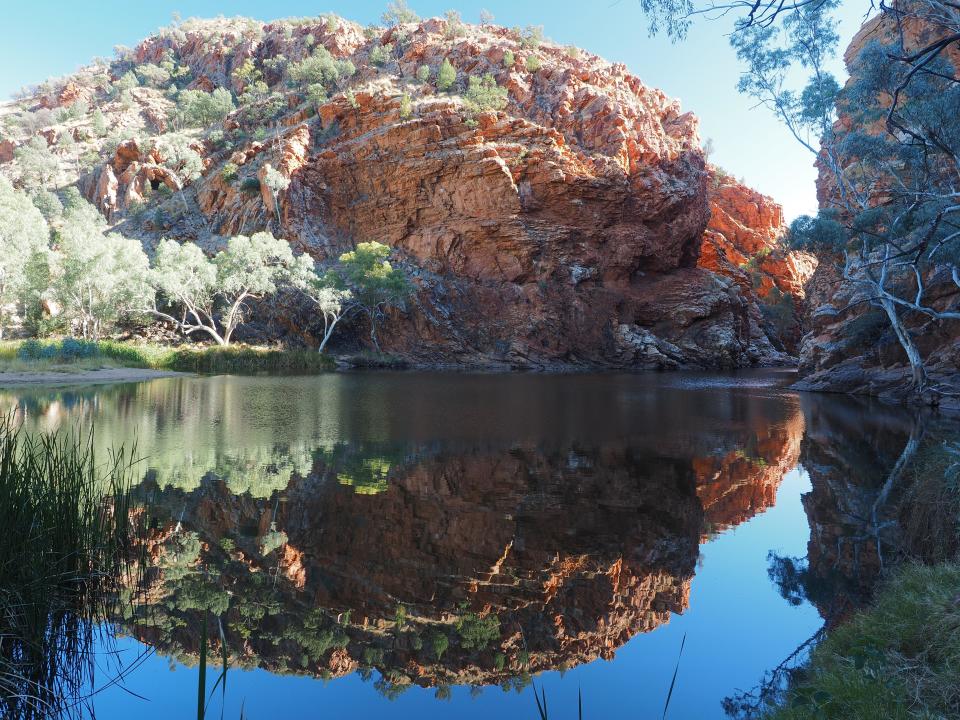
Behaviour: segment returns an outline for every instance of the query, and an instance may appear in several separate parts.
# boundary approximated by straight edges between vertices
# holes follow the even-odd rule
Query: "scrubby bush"
[[[391,44],[384,45],[386,46],[376,45],[370,52],[369,60],[372,64],[378,66],[382,66],[389,62],[393,48]]]
[[[385,11],[381,17],[381,21],[388,26],[394,26],[402,24],[419,22],[420,18],[414,11],[409,8],[405,0],[396,0],[389,3]]]
[[[40,189],[36,191],[31,195],[31,199],[34,205],[41,213],[48,222],[59,219],[63,213],[63,205],[60,199],[53,193],[47,190]]]
[[[53,182],[59,174],[59,160],[50,149],[44,137],[35,137],[15,150],[21,182],[27,187],[44,188]]]
[[[507,50],[504,54],[503,61],[504,67],[508,69],[512,69],[515,64],[515,55],[511,50]]]
[[[333,86],[343,78],[350,77],[355,73],[356,69],[350,60],[336,60],[325,47],[318,47],[311,56],[302,61],[289,66],[287,72],[290,82],[295,86],[305,87],[314,84],[319,83],[328,88]]]
[[[259,194],[261,191],[261,187],[259,179],[255,177],[248,177],[241,182],[240,191],[246,194]]]
[[[174,119],[177,124],[183,127],[207,127],[221,121],[236,109],[231,92],[223,88],[217,88],[211,93],[198,90],[185,90],[179,93]]]
[[[421,82],[425,83],[429,80],[431,72],[429,65],[423,64],[418,67],[416,74],[417,79]]]
[[[501,110],[508,104],[508,90],[498,86],[494,77],[488,73],[481,78],[470,76],[468,88],[464,96],[469,112],[473,114],[480,112],[496,110]]]
[[[539,48],[544,39],[543,26],[538,26],[528,25],[525,31],[520,34],[520,44],[522,48],[535,50]]]
[[[221,171],[221,177],[226,183],[231,184],[236,180],[238,174],[239,168],[234,162],[226,162]]]
[[[171,73],[166,69],[158,65],[150,64],[143,64],[136,67],[134,72],[142,84],[147,87],[158,89],[162,89],[168,86],[171,81]]]
[[[399,111],[401,119],[407,119],[411,117],[413,111],[412,106],[412,101],[411,97],[408,93],[404,93],[401,98]]]
[[[541,62],[538,56],[534,55],[529,55],[526,60],[526,68],[529,72],[534,73],[538,71],[541,67]]]
[[[91,118],[92,129],[96,137],[101,138],[106,136],[108,130],[105,117],[100,109],[96,109]]]
[[[140,86],[140,81],[136,74],[132,71],[128,71],[114,82],[111,87],[110,94],[113,99],[123,99],[131,90]]]
[[[446,39],[454,39],[466,35],[466,27],[459,12],[455,10],[449,10],[445,12],[446,26],[443,33]]]
[[[445,58],[438,72],[437,81],[437,88],[442,91],[447,91],[451,89],[456,81],[457,77],[457,71],[447,58]]]

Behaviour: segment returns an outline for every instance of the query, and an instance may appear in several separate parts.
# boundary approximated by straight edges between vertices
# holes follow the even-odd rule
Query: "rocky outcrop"
[[[808,332],[800,345],[800,371],[805,377],[797,385],[798,389],[874,395],[897,401],[917,401],[911,385],[911,372],[907,358],[884,311],[872,304],[864,289],[842,279],[842,258],[824,255],[808,286]],[[947,391],[937,399],[942,409],[960,413],[957,393],[960,389],[960,321],[935,321],[923,314],[901,311],[901,317],[925,361],[930,382]],[[933,30],[908,16],[899,30],[889,14],[884,13],[866,22],[851,42],[844,57],[853,83],[862,71],[859,62],[860,53],[871,40],[889,44],[902,37],[907,51],[921,47],[934,39]],[[945,267],[934,267],[926,273],[924,301],[939,310],[955,309],[960,301],[960,291]],[[817,190],[821,207],[832,207],[837,192],[832,173],[820,162]],[[944,56],[960,74],[960,48],[954,43],[945,50]],[[841,136],[852,129],[851,119],[841,112],[834,131]],[[879,134],[887,132],[882,114],[867,130]],[[906,293],[910,298],[915,290],[907,288]]]
[[[65,176],[89,165],[90,152],[101,153],[100,163],[77,182],[117,230],[139,236],[149,248],[165,236],[213,247],[226,236],[268,229],[325,264],[363,240],[384,242],[413,277],[417,292],[404,309],[392,312],[378,333],[382,349],[414,364],[539,368],[611,367],[633,369],[728,368],[784,363],[789,349],[759,308],[756,292],[730,264],[719,263],[712,244],[698,263],[712,209],[696,118],[664,93],[645,85],[624,66],[494,25],[455,27],[437,18],[371,32],[352,22],[320,18],[265,24],[247,19],[191,20],[163,30],[108,66],[88,67],[43,99],[49,108],[89,101],[103,112],[105,123],[96,131],[89,116],[60,124],[75,138]],[[150,84],[110,94],[103,88],[150,62],[174,69],[177,89],[231,89],[240,107],[215,128],[184,128],[170,121],[174,94]],[[172,128],[188,136],[203,159],[203,176],[178,179],[155,154],[153,137]],[[281,325],[252,307],[251,339],[316,338],[317,313],[290,306]],[[324,83],[293,83],[286,68],[326,51]],[[370,337],[359,315],[342,324],[334,343],[353,351]],[[470,81],[489,75],[506,94],[503,103],[470,101]],[[764,204],[736,221],[737,227],[773,238]],[[445,60],[457,71],[454,84],[440,91],[436,77]],[[163,185],[178,192],[176,199],[148,192]],[[794,269],[766,265],[771,277]],[[719,243],[723,227],[706,235]]]
[[[771,340],[795,356],[804,332],[805,286],[817,266],[816,258],[807,253],[788,250],[783,243],[787,229],[783,220],[782,207],[772,199],[745,186],[713,167],[709,190],[711,213],[700,254],[699,265],[736,280],[745,294],[756,296],[761,316],[758,320]]]
[[[174,172],[160,164],[163,159],[159,150],[154,146],[145,149],[135,138],[119,144],[111,161],[103,165],[96,174],[88,176],[86,195],[109,220],[119,211],[139,206],[144,203],[148,194],[163,185],[172,192],[181,190],[181,183]]]
[[[222,26],[214,43],[200,40],[211,32],[200,27],[148,40],[136,50],[139,61],[153,61],[169,51],[215,85],[234,83],[227,70],[250,58],[256,65],[282,54],[292,62],[307,54],[307,35],[337,58],[351,60],[358,69],[347,94],[337,94],[311,114],[294,94],[274,142],[248,142],[212,164],[228,161],[240,169],[232,183],[213,170],[197,184],[197,203],[219,234],[244,232],[276,215],[274,194],[263,183],[269,165],[291,181],[279,197],[280,233],[322,261],[336,256],[357,242],[375,240],[389,244],[415,276],[418,292],[405,313],[393,313],[379,334],[384,350],[424,365],[467,364],[526,367],[598,365],[643,369],[737,367],[784,361],[765,335],[752,295],[734,280],[696,267],[709,210],[696,119],[660,91],[648,88],[622,67],[585,53],[575,58],[551,43],[526,48],[510,29],[468,26],[464,36],[448,36],[445,21],[433,20],[391,29],[369,41],[349,22],[330,27],[321,20],[287,33],[267,24],[259,34],[244,26]],[[461,98],[468,79],[490,73],[510,94],[504,111],[475,112]],[[411,81],[421,65],[436,69],[446,58],[457,68],[459,81],[450,93],[437,93],[432,84]],[[394,47],[393,57],[380,68],[368,61],[376,45]],[[259,180],[260,193],[245,193],[237,186]],[[401,116],[401,95],[411,97],[411,113]],[[524,59],[536,55],[541,69],[528,72]],[[516,54],[516,64],[505,68],[506,51]]]

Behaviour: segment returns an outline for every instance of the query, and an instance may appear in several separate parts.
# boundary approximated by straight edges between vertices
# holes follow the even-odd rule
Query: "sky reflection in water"
[[[804,399],[781,389],[782,373],[732,376],[514,376],[397,374],[331,375],[318,378],[194,378],[75,391],[0,393],[0,403],[20,406],[29,427],[52,429],[82,418],[95,419],[100,444],[136,441],[146,463],[140,494],[156,505],[155,554],[165,571],[154,575],[149,593],[154,612],[123,623],[123,630],[158,649],[124,684],[144,701],[115,686],[104,691],[96,704],[99,717],[167,718],[195,713],[197,674],[194,666],[199,605],[210,601],[222,611],[232,653],[244,648],[246,664],[270,669],[231,670],[225,717],[311,717],[442,718],[537,717],[531,689],[502,691],[498,684],[523,672],[525,642],[535,683],[545,686],[553,717],[575,717],[577,688],[582,688],[587,717],[660,717],[683,636],[687,636],[669,717],[722,718],[721,699],[752,686],[823,624],[812,604],[790,605],[768,577],[768,551],[787,557],[805,557],[811,525],[800,496],[829,494],[829,468],[820,463],[812,486],[802,455],[848,445],[880,448],[901,431],[899,418],[838,398]],[[489,611],[499,617],[500,629],[487,647],[466,648],[455,622]],[[165,557],[184,532],[196,532],[204,574],[193,564],[172,570]],[[344,647],[311,651],[311,634],[342,632]],[[273,531],[284,531],[289,545],[265,555],[264,540]],[[273,609],[251,618],[250,601],[259,592]],[[430,648],[437,632],[450,639],[439,662]],[[858,438],[833,437],[832,428],[850,432],[851,417],[859,421]],[[399,603],[411,618],[401,631],[392,626]],[[144,647],[128,637],[119,646],[132,657]],[[354,671],[359,664],[375,668],[366,682]],[[414,686],[390,700],[383,696],[411,681]],[[396,682],[376,689],[380,669]],[[449,699],[436,699],[437,688],[450,685]],[[805,426],[815,431],[801,447]]]

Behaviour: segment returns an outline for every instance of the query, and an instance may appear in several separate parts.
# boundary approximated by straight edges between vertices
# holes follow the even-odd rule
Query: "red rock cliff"
[[[425,364],[466,363],[530,366],[581,364],[638,368],[735,367],[781,361],[761,327],[752,294],[736,281],[698,266],[701,243],[710,212],[696,119],[659,90],[649,88],[622,66],[546,43],[534,48],[505,28],[467,26],[462,35],[451,34],[445,21],[435,19],[391,29],[369,40],[351,23],[280,26],[210,28],[202,25],[149,39],[136,50],[139,62],[156,61],[170,51],[210,85],[231,84],[228,69],[249,58],[259,65],[282,54],[292,61],[306,54],[307,35],[337,58],[350,59],[359,70],[348,86],[312,113],[294,92],[274,140],[211,153],[208,172],[196,185],[197,204],[219,234],[250,231],[255,222],[268,222],[274,210],[272,196],[243,194],[218,171],[227,159],[239,167],[240,177],[263,177],[268,163],[292,181],[280,198],[280,232],[319,259],[331,258],[358,241],[378,240],[392,246],[415,274],[419,293],[407,313],[395,313],[381,333],[384,349]],[[473,113],[461,97],[469,78],[490,73],[510,93],[504,110]],[[435,72],[445,58],[457,69],[458,82],[448,94],[413,78],[424,64]],[[386,64],[371,65],[370,54],[377,45],[394,49]],[[400,109],[405,94],[411,101],[409,113]]]

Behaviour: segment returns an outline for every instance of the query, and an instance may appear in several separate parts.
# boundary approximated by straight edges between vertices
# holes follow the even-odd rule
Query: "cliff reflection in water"
[[[863,533],[835,518],[849,518],[849,494],[824,478],[829,465],[842,475],[847,452],[864,450],[879,466],[889,462],[882,450],[899,442],[901,424],[864,440],[864,449],[829,438],[839,416],[766,384],[751,388],[698,385],[695,378],[589,377],[350,375],[287,379],[241,378],[179,379],[73,393],[0,396],[18,407],[27,425],[50,429],[79,418],[95,419],[101,444],[136,441],[145,461],[139,494],[151,507],[147,604],[123,623],[138,638],[173,656],[196,656],[204,611],[221,617],[233,664],[327,676],[379,669],[384,694],[400,692],[412,683],[429,686],[515,684],[541,669],[561,669],[613,654],[635,635],[651,631],[687,608],[701,543],[769,508],[784,474],[809,458],[814,489],[804,502],[811,522],[810,564],[779,576],[785,595],[808,592],[796,575],[852,570],[829,550],[843,533]],[[804,439],[804,412],[814,419],[814,432]]]

